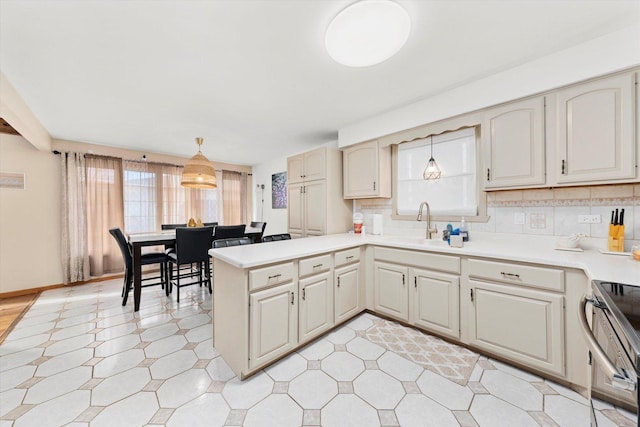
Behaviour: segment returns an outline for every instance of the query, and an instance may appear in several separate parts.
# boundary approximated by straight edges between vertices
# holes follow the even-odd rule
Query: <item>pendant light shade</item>
[[[203,138],[196,138],[196,142],[198,145],[198,153],[189,160],[187,162],[184,167],[181,184],[184,187],[190,188],[213,189],[217,188],[217,181],[214,168],[211,162],[201,153],[200,148],[203,143]]]
[[[428,180],[434,180],[436,181],[440,179],[441,175],[441,171],[436,162],[433,156],[433,144],[432,137],[430,137],[431,145],[431,156],[424,170],[423,175],[423,179]]]

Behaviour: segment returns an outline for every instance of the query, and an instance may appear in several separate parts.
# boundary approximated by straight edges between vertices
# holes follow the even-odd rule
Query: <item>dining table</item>
[[[140,307],[142,283],[142,269],[141,260],[143,247],[163,245],[175,245],[176,237],[176,231],[174,229],[157,232],[145,233],[134,233],[128,234],[128,241],[132,248],[133,262],[133,280],[134,302],[134,312],[139,311]],[[246,226],[244,236],[249,237],[253,239],[262,233],[262,229],[248,226]]]

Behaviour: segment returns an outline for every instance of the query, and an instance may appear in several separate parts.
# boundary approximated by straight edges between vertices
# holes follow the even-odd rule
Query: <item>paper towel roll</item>
[[[382,235],[383,220],[383,216],[380,214],[373,214],[372,217],[372,234],[377,235]]]

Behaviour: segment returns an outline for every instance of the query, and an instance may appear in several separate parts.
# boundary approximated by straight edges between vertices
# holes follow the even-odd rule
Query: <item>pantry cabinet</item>
[[[289,233],[293,235],[300,236],[322,235],[326,233],[327,218],[326,199],[326,184],[324,180],[319,180],[306,183],[293,184],[288,186],[288,199],[289,203],[288,210]]]
[[[346,232],[352,225],[350,203],[341,197],[342,181],[342,159],[340,151],[334,148],[323,147],[312,151],[288,158],[288,181],[287,185],[288,207],[288,231],[294,238]]]
[[[372,198],[387,198],[391,197],[391,164],[390,147],[380,147],[377,140],[370,141],[348,147],[343,150],[343,172],[344,186],[343,190],[345,199]]]
[[[636,137],[635,108],[637,108],[635,83],[637,73],[626,73],[575,85],[556,92],[556,133],[557,145],[555,171],[557,184],[570,184],[593,182],[615,182],[619,180],[627,180],[636,177]]]
[[[482,144],[484,148],[484,188],[489,189],[498,189],[540,185],[545,183],[545,97],[537,97],[511,103],[485,111],[482,129]]]

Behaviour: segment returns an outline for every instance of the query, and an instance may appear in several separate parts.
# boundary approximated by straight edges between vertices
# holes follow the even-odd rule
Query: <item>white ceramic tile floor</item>
[[[239,381],[213,346],[211,320],[211,298],[207,290],[194,287],[183,290],[180,305],[156,288],[143,289],[141,311],[133,314],[131,299],[127,307],[120,306],[120,280],[116,280],[44,292],[0,347],[0,427],[35,426],[212,426],[404,426],[535,426],[588,427],[587,399],[572,390],[506,364],[481,356],[473,368],[466,384],[459,384],[367,339],[366,331],[380,319],[366,312],[245,381]],[[631,414],[603,402],[597,402],[597,417],[606,427],[631,425]]]

